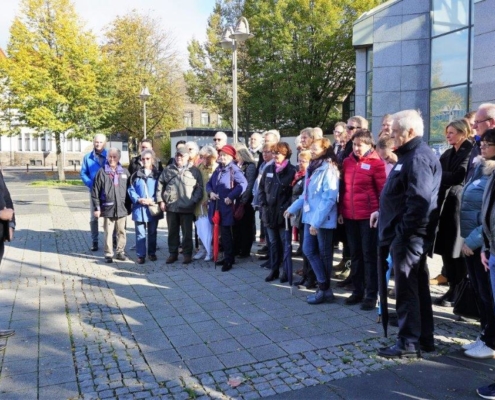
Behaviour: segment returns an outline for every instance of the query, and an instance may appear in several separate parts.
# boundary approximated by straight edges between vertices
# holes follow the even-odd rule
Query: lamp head
[[[250,33],[249,25],[247,20],[245,17],[241,17],[238,21],[235,31],[230,37],[234,39],[239,42],[242,42],[253,37],[254,37],[254,35]]]
[[[147,87],[144,87],[141,92],[139,96],[140,99],[144,102],[148,100],[150,96],[151,96],[149,91]]]

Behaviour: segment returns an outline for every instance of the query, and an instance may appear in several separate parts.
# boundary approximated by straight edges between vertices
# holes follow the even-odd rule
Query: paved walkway
[[[0,326],[16,329],[17,335],[8,340],[7,349],[0,361],[0,399],[119,399],[256,398],[277,395],[281,398],[314,398],[329,390],[339,398],[364,398],[367,392],[359,392],[356,380],[374,382],[382,376],[384,381],[374,389],[393,387],[399,393],[406,393],[410,387],[390,375],[422,362],[389,361],[375,356],[376,348],[392,343],[393,339],[383,339],[381,325],[376,323],[376,312],[361,311],[358,306],[342,305],[349,292],[336,290],[337,303],[312,306],[305,303],[306,291],[295,289],[292,295],[287,285],[264,283],[265,272],[254,259],[241,261],[227,274],[205,262],[196,262],[186,267],[178,263],[166,267],[166,227],[163,220],[160,224],[158,261],[139,266],[132,261],[104,264],[102,252],[89,252],[88,194],[83,187],[57,188],[37,188],[26,185],[29,178],[45,175],[21,175],[6,170],[5,176],[16,207],[18,227],[15,240],[8,246],[1,268],[0,295]],[[435,312],[437,353],[428,356],[428,365],[438,364],[438,356],[458,351],[459,344],[476,337],[477,327],[471,323],[455,321],[450,309],[437,308]],[[484,373],[480,382],[488,378],[495,364],[490,360],[477,372],[470,368],[474,376]],[[128,248],[134,242],[133,223],[128,219]],[[474,383],[462,382],[466,387],[466,394],[473,396]],[[431,266],[435,273],[440,267],[433,261]],[[342,391],[330,389],[344,384]],[[438,292],[445,288],[433,288]]]

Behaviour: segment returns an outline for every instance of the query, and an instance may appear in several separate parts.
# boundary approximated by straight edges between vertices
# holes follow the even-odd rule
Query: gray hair
[[[348,122],[352,122],[352,121],[356,122],[359,126],[358,127],[362,129],[368,129],[369,124],[367,120],[363,117],[358,115],[356,116],[350,117],[348,120]]]
[[[121,155],[121,150],[115,147],[111,147],[107,152],[107,156],[108,155],[112,153],[117,153],[120,161]]]
[[[491,103],[484,103],[479,106],[478,110],[482,110],[485,111],[487,117],[495,120],[495,104]]]
[[[402,133],[404,131],[408,131],[412,129],[417,137],[422,137],[424,133],[424,123],[422,118],[419,112],[415,110],[403,110],[392,115],[393,120],[397,122]]]
[[[225,140],[229,139],[228,138],[226,133],[222,131],[218,131],[214,136],[219,135]]]
[[[313,128],[309,127],[306,127],[300,131],[300,136],[304,134],[306,134],[309,138],[314,139],[314,132]]]
[[[251,137],[256,137],[260,139],[261,141],[263,138],[263,136],[259,133],[256,132],[254,133],[249,137],[253,138]]]
[[[146,149],[140,153],[140,157],[142,158],[147,155],[150,155],[154,164],[155,160],[155,155],[154,151],[150,149]]]
[[[254,163],[256,162],[253,157],[251,153],[245,145],[240,143],[238,143],[233,146],[236,150],[237,154],[241,159],[243,163],[249,162]]]
[[[208,145],[206,145],[202,147],[199,152],[199,155],[203,157],[214,156],[212,157],[218,158],[218,153],[216,149],[212,146]]]
[[[106,135],[102,134],[96,134],[93,139],[93,141],[98,138],[102,139],[105,143],[107,142],[107,138]]]
[[[280,140],[280,135],[279,131],[275,129],[271,129],[271,130],[266,131],[263,133],[263,137],[266,137],[268,135],[274,135],[276,138],[278,143]]]
[[[194,148],[196,151],[196,153],[199,153],[199,147],[197,143],[193,141],[189,141],[185,143],[185,145],[188,149],[188,151],[190,146],[194,147]]]

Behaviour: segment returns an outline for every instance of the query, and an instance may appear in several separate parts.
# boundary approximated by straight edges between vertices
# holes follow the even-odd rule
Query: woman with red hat
[[[224,251],[224,259],[219,262],[222,266],[222,271],[225,272],[230,270],[234,261],[232,226],[235,224],[234,215],[234,203],[247,188],[247,181],[239,167],[233,162],[236,155],[236,151],[234,147],[230,145],[225,145],[219,151],[219,156],[217,160],[219,166],[215,171],[206,186],[207,193],[210,200],[209,205],[209,216],[211,221],[216,208],[217,203],[221,218],[221,238]]]

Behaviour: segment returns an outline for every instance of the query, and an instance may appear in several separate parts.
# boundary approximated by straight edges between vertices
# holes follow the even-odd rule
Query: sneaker
[[[482,343],[481,338],[478,336],[475,341],[462,345],[462,349],[465,350],[470,350],[478,346]]]
[[[210,255],[206,255],[206,258],[205,256],[204,261],[210,261],[214,258]]]
[[[199,260],[204,258],[207,254],[206,249],[202,248],[194,255],[193,259],[195,260]]]
[[[464,354],[469,357],[479,359],[491,359],[495,358],[495,350],[489,348],[486,344],[482,342],[480,345],[475,347],[470,350],[466,350]]]
[[[476,390],[478,395],[483,398],[486,399],[495,400],[495,383],[487,386],[481,387]]]
[[[127,258],[124,253],[117,253],[116,257],[114,257],[118,260],[122,261],[126,261],[127,259]]]

